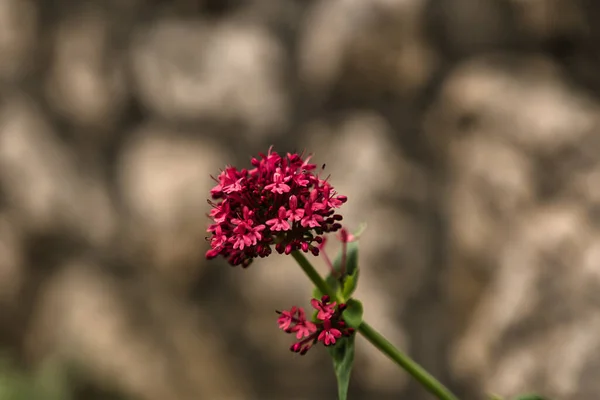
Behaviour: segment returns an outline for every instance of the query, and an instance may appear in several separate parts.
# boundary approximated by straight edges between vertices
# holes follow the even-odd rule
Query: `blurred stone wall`
[[[226,164],[246,164],[251,156],[273,144],[281,151],[308,148],[330,173],[337,190],[350,198],[343,210],[349,228],[368,222],[361,249],[362,276],[359,290],[369,321],[466,399],[483,399],[486,392],[508,395],[535,390],[559,399],[593,400],[599,397],[600,294],[600,74],[600,3],[589,0],[1,0],[0,5],[0,345],[27,370],[50,358],[77,371],[72,384],[76,399],[134,398],[144,400],[187,399],[335,399],[335,380],[325,352],[317,349],[301,359],[288,352],[289,338],[278,331],[273,310],[307,302],[308,282],[288,258],[274,256],[243,270],[204,260],[210,175]],[[426,393],[360,338],[351,391],[353,399],[427,399]]]

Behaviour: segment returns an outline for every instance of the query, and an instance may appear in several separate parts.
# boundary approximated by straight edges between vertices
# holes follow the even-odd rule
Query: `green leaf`
[[[350,379],[354,358],[354,341],[355,335],[351,335],[351,336],[338,339],[335,345],[327,347],[328,351],[332,358],[334,369],[336,375],[338,387],[338,400],[346,400],[347,397]]]
[[[343,284],[342,295],[343,299],[349,299],[352,295],[356,289],[358,283],[359,273],[359,269],[357,268],[354,272],[353,274],[347,276],[344,281]]]
[[[347,274],[352,274],[358,267],[358,242],[354,241],[346,244],[347,249],[346,252],[346,266],[345,270]],[[341,272],[343,268],[342,264],[343,248],[341,248],[333,262],[333,267],[336,272]]]
[[[347,243],[347,251],[346,268],[346,272],[348,275],[352,275],[356,272],[358,272],[358,242],[353,242]]]
[[[515,400],[547,400],[547,399],[540,395],[534,394],[527,394],[523,395],[520,395],[515,398]]]
[[[339,290],[340,283],[339,282],[333,275],[329,274],[326,278],[326,282],[333,291],[334,292],[333,294],[337,293]]]
[[[342,316],[344,320],[349,326],[354,328],[358,328],[362,322],[363,312],[363,308],[362,303],[358,300],[354,299],[350,299],[346,304],[347,308],[343,311]]]
[[[359,273],[358,252],[359,247],[357,241],[346,243],[346,255],[345,266],[342,267],[343,247],[338,253],[333,263],[334,270],[338,273],[345,272],[345,276],[342,277],[341,288],[341,294],[343,299],[347,299],[350,298],[356,289],[358,284]]]

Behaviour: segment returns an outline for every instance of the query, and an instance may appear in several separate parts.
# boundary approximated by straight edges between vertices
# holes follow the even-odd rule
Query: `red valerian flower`
[[[311,305],[318,311],[317,318],[323,321],[329,320],[335,311],[336,302],[328,304],[328,302],[323,300],[319,301],[319,300],[313,298],[311,301]]]
[[[342,304],[336,306],[336,302],[330,303],[329,296],[324,295],[320,300],[312,299],[311,304],[318,312],[316,316],[317,321],[313,322],[306,320],[305,313],[301,307],[294,306],[288,311],[277,311],[280,316],[278,319],[279,328],[283,330],[287,333],[296,333],[296,337],[299,341],[293,344],[290,348],[291,351],[304,355],[316,342],[321,342],[326,346],[334,345],[342,336],[349,336],[354,333],[354,329],[347,327],[342,317],[342,313],[346,306]]]
[[[290,328],[290,326],[295,319],[296,314],[298,311],[298,307],[294,306],[288,311],[284,310],[284,311],[279,312],[280,316],[278,319],[279,328],[286,331]]]
[[[323,322],[323,328],[318,336],[318,340],[323,342],[327,346],[336,343],[336,339],[341,338],[342,334],[340,330],[333,327],[331,321],[328,320]]]
[[[211,259],[220,255],[226,258],[231,265],[249,266],[254,258],[268,256],[274,244],[276,252],[289,254],[293,251],[298,250],[318,255],[323,234],[340,230],[342,217],[334,211],[347,201],[347,196],[338,195],[327,180],[314,173],[316,165],[309,163],[310,155],[304,159],[302,154],[287,154],[284,158],[270,148],[267,154],[260,154],[258,158],[252,158],[251,163],[254,168],[240,170],[229,165],[214,179],[218,183],[210,191],[212,199],[208,202],[213,207],[208,216],[213,222],[208,229],[211,249],[206,253],[206,258]]]
[[[277,217],[270,220],[266,221],[266,225],[269,225],[273,231],[286,231],[291,229],[291,225],[289,224],[287,215],[287,211],[283,205],[279,209]]]

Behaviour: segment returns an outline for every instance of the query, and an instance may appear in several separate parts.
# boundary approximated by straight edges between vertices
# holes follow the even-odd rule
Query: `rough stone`
[[[130,216],[130,234],[134,247],[128,251],[145,266],[152,266],[178,284],[189,284],[192,278],[201,272],[200,264],[208,247],[205,241],[207,224],[207,214],[210,208],[207,202],[208,194],[214,183],[210,176],[215,175],[225,166],[226,151],[202,139],[198,134],[178,132],[158,125],[149,124],[139,128],[132,134],[123,151],[118,164],[118,180],[121,194]]]
[[[123,64],[118,54],[110,46],[110,25],[107,15],[93,8],[78,12],[61,22],[54,35],[52,62],[46,88],[46,92],[50,105],[80,128],[79,132],[84,133],[92,130],[88,128],[101,128],[105,130],[114,124],[123,111],[127,97]]]
[[[7,83],[20,80],[33,67],[34,53],[37,44],[38,26],[38,15],[37,10],[33,2],[28,0],[7,0],[0,3],[0,81]]]
[[[288,111],[287,97],[282,85],[283,50],[277,40],[259,26],[232,23],[212,24],[198,20],[187,21],[167,20],[138,32],[131,51],[134,79],[139,99],[153,111],[165,118],[176,121],[185,121],[207,119],[227,124],[235,123],[242,124],[250,134],[260,134],[276,132],[284,128]]]
[[[25,96],[16,94],[5,101],[0,110],[0,181],[11,209],[17,212],[21,224],[28,230],[44,234],[65,229],[98,245],[106,244],[111,238],[116,227],[114,210],[107,193],[105,184],[97,173],[79,169],[75,158],[69,150],[57,137],[49,122],[36,104]]]

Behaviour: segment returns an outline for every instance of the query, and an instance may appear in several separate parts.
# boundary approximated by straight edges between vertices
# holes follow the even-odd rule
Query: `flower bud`
[[[302,344],[299,342],[295,343],[290,347],[290,351],[298,353],[299,352],[302,350]]]

